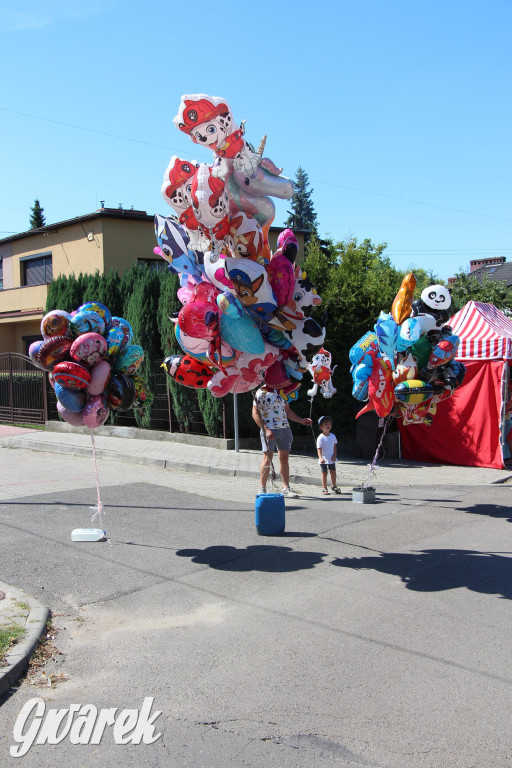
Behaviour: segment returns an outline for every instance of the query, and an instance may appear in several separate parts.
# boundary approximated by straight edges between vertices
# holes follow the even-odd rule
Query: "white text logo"
[[[20,746],[10,746],[10,756],[20,757],[26,754],[33,744],[58,744],[66,738],[73,744],[99,744],[106,727],[112,728],[115,744],[151,744],[158,740],[162,734],[155,734],[155,721],[162,714],[161,710],[150,714],[154,697],[146,697],[140,710],[132,709],[104,708],[99,710],[92,704],[73,704],[69,707],[61,709],[49,708],[45,713],[46,705],[42,698],[31,698],[22,708],[16,720],[13,732],[14,741]]]

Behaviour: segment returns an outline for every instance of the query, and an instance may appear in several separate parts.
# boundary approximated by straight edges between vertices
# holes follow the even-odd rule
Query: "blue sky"
[[[226,98],[237,122],[246,120],[246,136],[254,145],[268,133],[266,152],[292,179],[299,164],[308,172],[321,235],[388,243],[388,254],[397,267],[417,266],[432,270],[444,280],[479,256],[503,255],[512,260],[511,160],[512,110],[510,95],[512,0],[320,0],[316,3],[261,0],[257,3],[187,3],[121,0],[47,0],[43,3],[22,1],[0,3],[1,72],[0,121],[2,140],[0,202],[0,237],[27,229],[33,198],[40,198],[48,224],[94,211],[103,199],[108,207],[126,206],[166,215],[171,211],[159,195],[163,174],[171,155],[211,163],[211,154],[195,146],[172,123],[183,93],[206,93]],[[275,224],[282,224],[289,204],[278,201]]]

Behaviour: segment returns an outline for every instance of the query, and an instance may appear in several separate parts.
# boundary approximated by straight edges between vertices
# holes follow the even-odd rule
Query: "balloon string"
[[[98,472],[94,436],[93,431],[94,430],[90,429],[91,440],[92,444],[93,457],[95,472],[97,495],[97,505],[91,508],[95,513],[91,519],[91,523],[93,523],[98,516],[101,529],[103,530],[103,526],[102,513],[104,509],[100,496],[100,492]],[[112,545],[108,537],[105,537],[109,544]]]
[[[377,464],[380,451],[386,432],[387,428],[393,417],[389,415],[385,420],[381,437],[378,445],[372,462],[368,469],[369,470],[364,485],[362,486],[363,490],[368,489],[372,476],[375,472]]]

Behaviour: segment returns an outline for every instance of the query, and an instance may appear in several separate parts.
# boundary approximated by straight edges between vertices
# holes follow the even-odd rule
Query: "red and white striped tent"
[[[459,361],[472,360],[490,360],[495,359],[512,360],[512,321],[508,318],[492,304],[470,301],[458,312],[451,318],[450,323],[454,333],[460,337],[460,344],[457,357]]]
[[[504,464],[503,458],[505,405],[509,394],[509,367],[512,360],[512,322],[492,304],[471,301],[452,317],[449,323],[460,340],[457,358],[468,368],[463,385],[447,400],[439,404],[433,423],[430,427],[423,425],[400,426],[402,453],[404,458],[435,463],[502,468]]]

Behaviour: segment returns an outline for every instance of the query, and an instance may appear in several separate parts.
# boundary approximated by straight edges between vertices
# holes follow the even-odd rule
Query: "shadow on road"
[[[192,562],[203,565],[207,565],[215,569],[236,572],[248,572],[255,571],[283,573],[313,568],[321,563],[326,554],[313,552],[295,551],[289,547],[270,545],[251,545],[244,548],[238,548],[226,545],[208,546],[204,549],[181,549],[176,552],[177,556],[191,558]]]
[[[449,549],[432,549],[410,554],[392,553],[383,553],[378,556],[370,556],[359,558],[337,558],[332,561],[333,565],[356,570],[371,569],[399,577],[408,589],[423,592],[435,592],[458,588],[466,588],[475,592],[498,595],[503,598],[512,599],[512,557],[506,557],[499,553]]]
[[[463,512],[467,512],[469,514],[483,515],[497,519],[507,519],[507,522],[512,522],[512,510],[510,506],[504,506],[492,504],[477,504],[472,506],[458,509]]]

